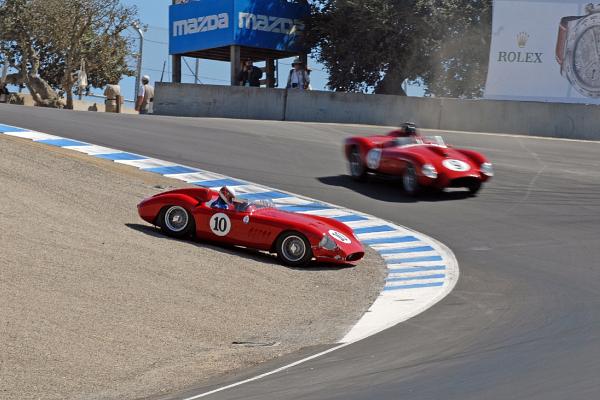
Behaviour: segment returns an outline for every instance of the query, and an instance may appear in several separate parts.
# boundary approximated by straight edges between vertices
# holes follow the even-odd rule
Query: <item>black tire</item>
[[[190,212],[183,207],[174,205],[170,205],[163,208],[159,214],[157,222],[158,226],[160,226],[162,231],[168,236],[176,238],[182,238],[191,236],[195,229],[195,222]]]
[[[313,257],[310,243],[304,235],[295,231],[290,231],[284,233],[279,236],[276,242],[275,248],[278,258],[283,264],[294,267],[306,267]]]
[[[470,184],[467,187],[468,190],[470,195],[474,197],[477,196],[477,195],[480,190],[482,186],[482,183],[479,181],[474,181],[474,182]]]
[[[350,152],[348,163],[349,163],[349,171],[352,178],[357,181],[365,181],[367,177],[367,169],[362,160],[360,154],[359,147],[353,146]]]
[[[408,164],[406,168],[402,177],[402,182],[405,193],[411,196],[417,196],[421,190],[421,188],[418,181],[418,177],[415,168],[413,164]]]

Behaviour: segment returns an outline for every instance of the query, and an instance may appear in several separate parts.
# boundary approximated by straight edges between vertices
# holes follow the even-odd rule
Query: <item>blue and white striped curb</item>
[[[448,294],[456,284],[459,275],[458,264],[452,252],[444,245],[425,235],[370,215],[340,207],[327,203],[219,174],[170,162],[70,139],[0,124],[0,133],[76,151],[100,158],[127,165],[199,186],[217,189],[225,185],[234,187],[238,196],[251,200],[270,200],[281,210],[329,217],[345,223],[352,228],[359,239],[380,254],[386,262],[388,268],[384,288],[374,303],[353,328],[346,335],[340,343],[350,343],[367,337],[397,324],[422,312],[436,303]]]

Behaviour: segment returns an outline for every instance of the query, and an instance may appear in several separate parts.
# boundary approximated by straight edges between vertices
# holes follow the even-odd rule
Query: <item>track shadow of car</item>
[[[369,176],[366,182],[357,182],[347,175],[337,175],[317,178],[318,181],[327,185],[347,188],[370,198],[382,201],[402,203],[413,203],[421,201],[427,201],[432,202],[457,200],[466,199],[472,197],[467,190],[438,191],[430,190],[426,190],[414,197],[408,195],[403,191],[401,181],[397,178],[391,178],[376,176]]]
[[[178,239],[169,237],[161,233],[160,229],[152,226],[132,223],[127,223],[124,225],[131,229],[153,237],[163,239],[188,243],[194,246],[206,249],[210,249],[228,255],[234,255],[276,266],[283,267],[294,270],[311,271],[337,271],[355,267],[352,265],[343,265],[320,263],[312,262],[306,267],[290,267],[279,262],[275,255],[265,252],[257,250],[214,242],[203,242],[192,238],[188,239]]]

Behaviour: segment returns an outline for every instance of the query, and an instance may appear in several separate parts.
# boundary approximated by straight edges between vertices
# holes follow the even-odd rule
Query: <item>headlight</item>
[[[486,175],[486,176],[490,177],[494,176],[494,173],[492,163],[486,162],[482,164],[481,165],[480,170],[482,174]]]
[[[319,247],[323,248],[327,250],[334,250],[338,247],[334,240],[328,234],[324,234],[322,239],[319,243]]]
[[[437,171],[433,165],[430,164],[426,164],[422,166],[421,171],[422,169],[422,174],[427,177],[432,179],[436,179],[438,175]]]

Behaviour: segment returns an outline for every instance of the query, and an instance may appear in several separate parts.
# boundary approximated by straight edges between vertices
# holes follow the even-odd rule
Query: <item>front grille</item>
[[[364,256],[364,252],[355,252],[357,253],[353,253],[347,256],[346,261],[356,261],[362,259]]]
[[[458,178],[451,181],[449,187],[456,188],[462,188],[469,187],[478,183],[481,180],[475,177],[460,177],[462,178]]]

